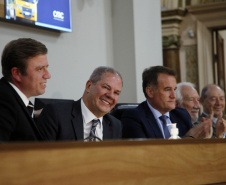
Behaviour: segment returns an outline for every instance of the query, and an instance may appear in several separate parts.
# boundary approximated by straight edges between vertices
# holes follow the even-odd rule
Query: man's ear
[[[146,87],[145,91],[146,89],[146,93],[149,98],[153,98],[154,94],[153,96],[154,92],[154,90],[150,87],[148,87],[150,86]]]
[[[19,69],[20,68],[14,67],[11,69],[12,79],[13,81],[17,81],[20,82],[21,81],[21,77],[22,75]]]
[[[86,82],[86,86],[85,90],[86,92],[90,92],[90,89],[92,84],[91,80],[89,80]]]

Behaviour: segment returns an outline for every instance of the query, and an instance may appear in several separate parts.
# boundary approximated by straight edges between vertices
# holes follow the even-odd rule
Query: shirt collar
[[[90,122],[94,119],[99,119],[100,121],[100,123],[102,123],[103,117],[98,118],[88,109],[84,103],[83,99],[81,99],[81,107],[83,119],[86,124]]]
[[[10,82],[9,83],[14,89],[18,94],[24,103],[26,105],[24,106],[28,106],[29,102],[29,99],[18,89],[15,85]]]
[[[162,115],[159,111],[155,109],[149,104],[149,103],[147,99],[147,103],[155,118],[155,119],[159,119],[160,115],[161,117]],[[170,115],[168,111],[167,113],[163,114],[167,116],[167,118],[170,118]]]

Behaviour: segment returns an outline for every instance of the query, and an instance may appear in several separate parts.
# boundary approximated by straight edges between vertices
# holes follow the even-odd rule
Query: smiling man
[[[193,84],[189,82],[182,82],[177,84],[176,97],[176,106],[181,108],[185,108],[189,113],[191,117],[192,123],[195,123],[197,120],[199,116],[200,105],[199,102],[199,96],[195,88],[194,84]]]
[[[200,102],[203,106],[203,112],[200,117],[207,117],[213,112],[212,126],[213,128],[213,138],[217,137],[218,138],[226,138],[226,120],[222,118],[223,112],[225,108],[225,94],[222,88],[214,84],[210,84],[208,85],[207,85],[203,88],[201,93]]]
[[[1,62],[2,66],[2,72],[3,76],[0,81],[0,141],[32,141],[43,140],[33,120],[33,111],[29,111],[27,107],[33,107],[29,102],[29,98],[33,96],[37,96],[43,94],[45,91],[47,81],[51,76],[47,69],[48,65],[47,56],[47,49],[45,45],[35,40],[28,38],[23,38],[15,40],[8,43],[3,50]]]
[[[98,140],[117,139],[121,138],[121,122],[117,119],[107,113],[115,106],[118,100],[122,87],[122,77],[117,71],[112,68],[108,67],[99,67],[94,70],[86,84],[85,90],[83,95],[81,99],[67,103],[63,103],[51,104],[47,105],[43,110],[38,120],[38,126],[44,138],[51,141],[60,140]]]
[[[143,91],[147,101],[142,102],[137,108],[128,110],[123,114],[121,119],[123,127],[122,134],[122,138],[162,138],[167,139],[171,136],[170,133],[170,128],[167,126],[172,123],[177,123],[177,127],[179,130],[179,136],[182,137],[187,135],[195,137],[210,137],[212,134],[211,129],[211,123],[210,119],[204,119],[198,126],[194,127],[191,122],[191,118],[189,114],[185,109],[176,107],[176,95],[175,91],[177,88],[177,84],[175,76],[175,72],[173,70],[163,66],[154,66],[144,70],[142,77],[143,79]]]

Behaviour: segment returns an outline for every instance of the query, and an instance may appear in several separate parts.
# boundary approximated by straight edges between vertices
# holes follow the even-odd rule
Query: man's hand
[[[212,136],[213,131],[212,126],[213,112],[212,112],[209,117],[204,118],[203,116],[201,120],[195,127],[194,127],[189,130],[186,134],[186,135],[190,135],[196,138],[211,138]]]
[[[226,131],[226,120],[222,118],[222,113],[218,115],[218,118],[215,126],[216,130],[216,138],[223,138],[224,131],[225,133]]]

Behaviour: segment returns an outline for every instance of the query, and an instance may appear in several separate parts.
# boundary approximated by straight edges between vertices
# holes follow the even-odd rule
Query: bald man
[[[226,120],[222,118],[223,112],[225,108],[225,94],[222,88],[214,84],[208,84],[210,85],[206,85],[202,90],[200,100],[201,105],[202,103],[203,108],[203,112],[200,117],[208,117],[211,113],[213,110],[212,128],[213,126],[213,138],[225,138],[226,136]]]

